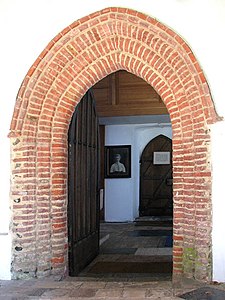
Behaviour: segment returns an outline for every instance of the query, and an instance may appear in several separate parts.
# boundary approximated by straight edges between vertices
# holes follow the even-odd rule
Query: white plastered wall
[[[114,222],[121,222],[132,221],[139,216],[139,198],[140,176],[140,171],[139,162],[143,151],[145,147],[152,139],[161,134],[162,134],[172,139],[172,130],[170,124],[140,124],[136,125],[114,125],[106,126],[105,131],[105,143],[107,146],[118,145],[131,145],[131,178],[121,178],[105,179],[105,221]]]
[[[209,84],[214,102],[220,116],[225,116],[224,94],[225,46],[224,34],[225,30],[225,0],[219,0],[138,0],[107,0],[98,0],[94,1],[88,0],[79,1],[69,0],[41,0],[37,1],[23,0],[0,0],[0,30],[1,36],[0,59],[0,129],[0,168],[1,172],[0,191],[0,245],[4,244],[5,250],[1,247],[0,264],[0,278],[10,278],[10,236],[6,234],[9,232],[9,176],[10,172],[9,141],[7,137],[16,97],[18,90],[27,71],[51,39],[63,29],[76,20],[93,12],[110,6],[127,7],[147,14],[157,19],[182,36],[190,46],[203,69]],[[213,169],[213,218],[214,222],[213,237],[213,275],[215,280],[225,281],[225,271],[221,266],[221,261],[225,261],[225,245],[217,236],[224,236],[224,227],[217,224],[224,224],[224,218],[221,212],[225,210],[225,201],[220,201],[223,194],[223,181],[221,171],[221,167],[224,156],[223,152],[218,150],[225,145],[225,138],[223,133],[225,129],[225,123],[221,121],[220,125],[212,125],[212,138],[214,147],[212,151]]]

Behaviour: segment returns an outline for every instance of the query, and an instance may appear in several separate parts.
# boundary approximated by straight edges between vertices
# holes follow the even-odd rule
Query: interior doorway
[[[139,216],[172,216],[173,212],[173,201],[172,178],[172,140],[164,135],[159,135],[149,142],[142,153],[140,163],[140,197]]]
[[[93,275],[96,270],[98,276],[115,276],[115,272],[118,276],[129,276],[146,273],[148,277],[152,277],[152,273],[156,276],[170,277],[172,273],[172,244],[167,242],[169,237],[172,241],[172,224],[160,224],[159,228],[157,224],[141,223],[139,219],[136,223],[134,217],[125,222],[105,222],[103,209],[104,210],[105,203],[101,204],[99,194],[100,188],[104,190],[104,163],[105,129],[102,124],[99,131],[98,118],[98,113],[95,107],[94,93],[89,90],[85,95],[77,106],[70,125],[68,137],[69,141],[69,182],[68,228],[69,236],[69,272],[70,276],[76,276],[82,274]],[[118,76],[127,90],[128,85],[132,91],[133,89],[132,81],[139,84],[137,88],[134,83],[136,93],[137,98],[140,90],[141,98],[148,100],[149,95],[148,88],[151,92],[149,97],[155,96],[155,93],[150,86],[145,87],[145,93],[143,90],[142,81],[135,76],[122,71],[122,74],[112,75],[112,77]],[[166,136],[160,148],[153,148],[158,150],[171,151],[167,146]],[[102,100],[103,96],[98,91],[96,101],[99,109],[98,95]],[[104,81],[96,84],[105,90]],[[134,97],[132,93],[126,95],[126,101],[129,102],[129,96]],[[138,166],[140,158],[131,163]],[[117,207],[116,214],[121,213],[120,208]],[[122,93],[123,87],[115,94]],[[131,151],[135,152],[135,145],[133,145]],[[149,147],[146,147],[144,154],[148,152]],[[114,183],[120,180],[113,177]],[[92,90],[96,91],[95,85]],[[128,183],[132,178],[128,178]],[[135,175],[134,171],[131,177]],[[128,112],[129,106],[126,109]],[[162,110],[164,113],[164,106]],[[125,181],[122,182],[124,186]]]

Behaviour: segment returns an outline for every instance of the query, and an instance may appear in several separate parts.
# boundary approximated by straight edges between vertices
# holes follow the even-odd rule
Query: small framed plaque
[[[154,152],[153,155],[153,164],[155,165],[159,165],[170,164],[170,152]]]

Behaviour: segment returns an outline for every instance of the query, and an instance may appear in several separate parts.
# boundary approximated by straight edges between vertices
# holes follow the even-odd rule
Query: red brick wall
[[[181,274],[199,279],[211,279],[211,187],[210,134],[208,125],[216,121],[217,117],[204,74],[193,53],[181,37],[161,23],[150,17],[129,9],[117,8],[108,8],[90,15],[75,22],[66,28],[51,41],[32,66],[25,78],[19,91],[12,120],[10,134],[12,146],[12,183],[11,187],[12,203],[13,256],[12,269],[14,278],[41,276],[52,274],[64,274],[68,266],[67,251],[67,131],[74,108],[81,98],[89,88],[108,74],[118,70],[124,69],[142,78],[154,87],[165,103],[171,118],[173,134],[174,219],[174,250],[173,254],[174,274]]]

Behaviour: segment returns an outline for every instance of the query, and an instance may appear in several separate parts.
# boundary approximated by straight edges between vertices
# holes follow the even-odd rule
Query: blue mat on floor
[[[127,232],[128,236],[134,237],[138,237],[145,236],[143,237],[158,236],[164,236],[171,235],[172,237],[173,231],[171,230],[132,230],[134,231],[129,231]]]
[[[165,243],[165,247],[173,247],[173,236],[167,236]]]
[[[135,254],[135,252],[136,252],[138,248],[111,248],[102,247],[101,249],[100,247],[100,254]]]

